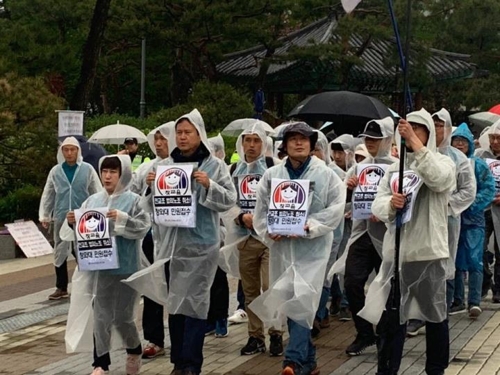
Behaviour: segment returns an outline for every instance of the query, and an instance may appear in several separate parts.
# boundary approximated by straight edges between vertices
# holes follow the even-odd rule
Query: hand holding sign
[[[201,185],[206,189],[208,189],[210,184],[210,180],[207,173],[202,171],[197,171],[192,173],[192,175],[195,181]]]
[[[358,184],[358,177],[356,176],[352,176],[354,177],[349,178],[346,183],[349,190],[354,190]]]
[[[253,229],[253,215],[249,213],[242,215],[242,221],[246,228],[251,229]]]
[[[70,211],[69,213],[68,211],[66,218],[69,224],[73,225],[76,222],[75,215],[74,211]]]
[[[112,220],[116,221],[116,220],[118,216],[118,211],[116,210],[111,210],[107,212],[106,217]]]
[[[149,172],[146,179],[146,182],[148,186],[152,186],[150,185],[155,181],[156,177],[156,173],[153,171],[151,172]]]

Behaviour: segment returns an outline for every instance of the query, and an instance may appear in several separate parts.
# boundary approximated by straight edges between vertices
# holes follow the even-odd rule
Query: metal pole
[[[146,40],[144,37],[142,40],[141,67],[141,82],[140,113],[140,117],[142,120],[145,116],[146,105],[145,96],[145,84],[146,62]]]

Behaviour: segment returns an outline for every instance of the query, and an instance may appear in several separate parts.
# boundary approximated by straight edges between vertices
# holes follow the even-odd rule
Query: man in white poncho
[[[278,327],[286,317],[290,338],[284,354],[283,375],[295,375],[318,374],[315,348],[311,339],[311,330],[320,299],[333,237],[333,232],[343,218],[345,199],[345,189],[339,177],[320,160],[314,156],[310,156],[317,140],[317,135],[306,123],[295,123],[288,126],[284,134],[282,149],[288,156],[284,162],[267,170],[258,185],[256,206],[253,221],[254,229],[262,240],[268,245],[270,254],[270,289],[255,299],[249,307],[265,322]],[[306,237],[292,236],[288,237],[275,234],[269,234],[267,224],[272,179],[294,180],[299,179],[312,181],[313,185],[309,194],[309,209],[305,229]]]
[[[155,263],[167,261],[168,296],[166,300],[166,307],[169,313],[169,326],[171,345],[170,359],[174,366],[173,375],[200,375],[203,360],[203,348],[209,304],[210,290],[217,268],[220,243],[220,220],[219,213],[229,210],[236,203],[236,193],[227,168],[223,161],[211,155],[203,118],[197,109],[177,119],[175,124],[176,144],[165,164],[187,163],[196,166],[192,178],[193,199],[196,199],[196,222],[194,228],[171,226],[162,226],[156,244],[156,256]],[[154,212],[154,194],[148,190],[142,201],[146,210]]]
[[[446,299],[446,269],[450,255],[448,244],[448,206],[451,192],[456,188],[455,164],[450,158],[437,152],[434,123],[429,113],[423,109],[409,114],[406,120],[400,120],[397,133],[397,143],[402,136],[406,141],[407,153],[403,194],[398,194],[399,162],[390,166],[379,185],[378,192],[372,207],[373,214],[388,226],[383,245],[383,262],[379,273],[368,289],[365,308],[358,314],[371,323],[376,324],[379,336],[377,344],[379,356],[377,375],[397,374],[400,364],[403,351],[406,323],[410,319],[418,319],[426,322],[426,335],[427,359],[425,369],[428,375],[442,375],[448,365],[449,353],[449,336]],[[401,231],[400,254],[400,284],[401,296],[399,314],[399,322],[388,321],[388,312],[384,311],[389,300],[394,269],[394,256],[397,209],[404,209],[412,214],[408,222],[403,221]],[[388,335],[391,327],[394,331],[392,337]]]
[[[72,242],[61,241],[59,233],[68,211],[76,209],[91,195],[102,189],[101,183],[95,170],[91,165],[83,161],[80,144],[75,137],[67,137],[60,146],[57,155],[58,164],[50,170],[40,202],[39,215],[39,220],[45,228],[48,228],[50,221],[54,220],[54,261],[56,277],[56,291],[49,296],[49,300],[57,300],[68,297],[67,287],[68,281],[67,259],[71,251]]]

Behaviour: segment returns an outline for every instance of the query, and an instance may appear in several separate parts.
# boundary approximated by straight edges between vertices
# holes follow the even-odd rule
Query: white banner
[[[353,192],[352,203],[352,218],[356,220],[366,220],[370,218],[372,214],[371,211],[371,206],[377,194],[379,182],[385,174],[388,164],[357,164],[356,171],[358,179],[358,184]]]
[[[411,219],[416,199],[418,195],[419,190],[422,185],[422,180],[415,172],[411,170],[404,171],[403,184],[403,192],[406,196],[406,200],[403,209],[403,213],[402,224],[408,223]],[[393,193],[397,193],[399,185],[399,172],[392,174],[390,182],[391,189]]]
[[[289,235],[294,235],[305,236],[306,233],[304,227],[306,223],[308,210],[308,200],[310,180],[291,180],[277,179],[273,178],[271,184],[271,194],[269,208],[267,216],[268,222],[268,230],[270,234]]]
[[[76,237],[76,247],[79,269],[85,271],[106,270],[119,268],[119,261],[115,241],[110,235],[109,230],[109,220],[106,216],[108,212],[108,208],[97,208],[95,209],[79,209],[74,211],[76,222],[74,226]]]
[[[157,224],[169,227],[179,227],[194,228],[196,225],[196,196],[192,189],[191,183],[193,168],[192,164],[159,165],[156,172],[154,203],[154,219]]]
[[[261,178],[261,175],[254,174],[256,175],[242,175],[236,177],[237,181],[238,191],[239,205],[241,212],[254,214],[255,206],[256,202],[257,186]]]
[[[500,160],[490,159],[485,159],[485,160],[489,167],[493,177],[495,181],[496,194],[500,194]]]
[[[17,244],[28,258],[36,257],[44,255],[51,254],[53,250],[50,244],[33,221],[24,221],[7,224],[5,224],[10,234],[14,239]]]
[[[58,111],[58,137],[64,137],[74,135],[83,135],[83,130],[84,112],[80,111]]]

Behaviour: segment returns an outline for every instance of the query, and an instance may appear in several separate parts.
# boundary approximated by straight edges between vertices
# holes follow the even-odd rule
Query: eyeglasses
[[[469,142],[465,139],[461,138],[454,138],[452,141],[453,144],[466,144]]]
[[[410,123],[410,126],[411,124],[413,130],[415,131],[419,129],[423,129],[427,128],[423,125],[418,124],[414,123]]]

